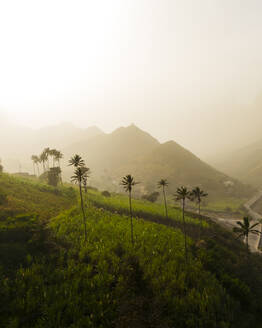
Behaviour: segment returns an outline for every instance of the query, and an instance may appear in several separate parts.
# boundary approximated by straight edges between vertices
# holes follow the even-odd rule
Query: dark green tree
[[[31,158],[32,162],[33,160],[34,175],[36,175],[36,169],[37,167],[38,175],[39,177],[39,167],[38,165],[40,161],[39,157],[36,155],[32,155]]]
[[[46,158],[47,168],[49,171],[50,165],[49,160],[51,153],[51,151],[49,147],[48,147],[44,149],[43,153],[44,153]]]
[[[129,207],[131,223],[131,239],[132,245],[134,245],[133,228],[133,221],[132,204],[132,190],[135,185],[139,183],[137,182],[135,182],[134,178],[129,174],[125,176],[122,179],[120,184],[124,187],[125,191],[129,193]]]
[[[57,163],[59,168],[60,167],[61,168],[60,160],[63,158],[63,155],[61,151],[57,150],[56,149],[55,156],[55,160]]]
[[[234,232],[238,234],[238,238],[244,237],[246,243],[247,253],[249,250],[249,234],[253,234],[258,235],[262,233],[259,230],[255,229],[260,223],[261,222],[256,222],[255,224],[251,225],[250,224],[252,220],[252,218],[246,217],[244,217],[242,223],[241,221],[237,221],[238,227],[234,227],[233,230]]]
[[[85,166],[85,162],[84,161],[80,155],[77,154],[72,157],[71,158],[69,161],[69,166],[73,166],[77,168],[77,167],[81,167]]]
[[[144,199],[153,203],[157,201],[155,200],[157,200],[159,196],[159,192],[155,191],[149,194],[146,194],[142,196],[142,199]]]
[[[195,187],[191,192],[190,196],[192,201],[195,201],[197,203],[198,207],[198,211],[199,217],[201,214],[201,203],[203,199],[204,198],[208,196],[208,193],[205,192],[198,187]]]
[[[47,154],[45,151],[44,151],[40,154],[39,159],[40,159],[40,163],[42,163],[43,167],[43,173],[47,172],[46,171]]]
[[[166,218],[168,218],[168,212],[167,207],[166,194],[165,189],[168,185],[167,179],[161,179],[158,183],[158,187],[161,188],[162,188],[164,200],[165,210]]]
[[[48,184],[53,186],[56,187],[57,187],[58,184],[60,179],[61,169],[58,167],[52,167],[48,172]]]
[[[198,187],[195,187],[191,192],[190,196],[191,200],[196,202],[198,206],[198,211],[199,217],[201,221],[201,230],[203,226],[203,222],[201,214],[201,203],[203,199],[204,198],[208,196],[208,193],[205,192]]]
[[[52,160],[52,166],[55,167],[55,158],[57,150],[55,149],[50,149],[49,154],[51,156]]]
[[[74,174],[71,178],[71,181],[79,185],[79,190],[80,196],[81,206],[83,217],[84,228],[85,242],[87,239],[86,218],[85,208],[84,206],[83,195],[82,190],[84,181],[89,177],[89,168],[84,167],[86,166],[80,166],[82,167],[77,167],[74,172]]]
[[[185,255],[186,261],[188,260],[188,256],[187,239],[187,235],[185,217],[185,205],[186,199],[190,199],[190,192],[186,187],[182,186],[179,188],[177,188],[177,190],[174,196],[176,201],[182,201],[182,213],[183,223],[184,237],[185,251]]]

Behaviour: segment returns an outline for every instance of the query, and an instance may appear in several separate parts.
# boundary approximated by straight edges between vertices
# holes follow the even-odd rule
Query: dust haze
[[[69,1],[47,1],[43,4],[33,1],[5,1],[0,4],[0,40],[3,50],[0,55],[0,93],[1,157],[14,157],[24,143],[33,143],[31,130],[69,123],[82,129],[94,126],[109,134],[120,126],[127,126],[133,123],[162,142],[174,140],[205,160],[210,161],[223,154],[245,146],[262,138],[260,127],[262,116],[262,47],[259,41],[262,29],[262,3],[258,1],[221,0],[217,1],[169,1],[145,0],[125,1],[115,0],[111,1],[77,1],[77,6]]]

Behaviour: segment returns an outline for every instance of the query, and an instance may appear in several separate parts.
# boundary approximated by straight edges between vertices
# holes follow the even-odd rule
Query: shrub
[[[109,191],[106,190],[101,193],[103,195],[101,196],[107,197],[111,197],[111,195]]]
[[[154,192],[150,194],[143,195],[142,198],[143,199],[147,200],[151,202],[155,202],[159,196],[159,192]]]

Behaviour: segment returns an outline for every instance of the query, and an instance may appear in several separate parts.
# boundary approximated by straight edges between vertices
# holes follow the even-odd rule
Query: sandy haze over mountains
[[[262,1],[226,0],[213,1],[207,0],[149,0],[77,1],[77,5],[69,1],[56,0],[41,2],[29,0],[23,1],[11,0],[2,2],[0,8],[0,39],[1,47],[0,60],[0,120],[3,121],[1,113],[5,113],[14,124],[37,128],[69,122],[82,128],[97,126],[108,134],[121,126],[127,126],[132,122],[162,141],[174,140],[201,157],[209,158],[257,140],[262,119],[261,102],[262,78],[262,47],[260,42],[262,27]],[[27,137],[18,129],[14,129],[13,138]],[[1,130],[1,136],[6,137]]]

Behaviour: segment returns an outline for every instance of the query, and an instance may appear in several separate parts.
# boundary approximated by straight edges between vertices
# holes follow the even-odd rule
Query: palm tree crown
[[[158,186],[159,188],[163,187],[167,187],[168,185],[167,179],[162,179],[158,182]]]
[[[176,191],[175,196],[174,194],[176,200],[181,200],[185,201],[186,199],[190,199],[190,192],[186,187],[182,186],[176,189],[178,190]]]
[[[208,193],[205,192],[198,187],[196,187],[192,190],[191,195],[192,200],[197,201],[198,203],[202,203],[201,202],[203,198],[208,196]]]
[[[251,225],[250,224],[251,220],[252,222],[252,218],[246,217],[244,217],[243,220],[243,222],[239,221],[237,221],[237,223],[239,227],[234,227],[233,231],[237,233],[238,233],[238,238],[244,237],[248,237],[249,233],[256,234],[261,234],[261,232],[259,230],[253,229],[261,223],[257,222],[255,224]]]
[[[77,168],[78,167],[82,167],[86,164],[85,163],[81,156],[76,154],[77,155],[75,155],[72,157],[71,158],[69,161],[69,166],[73,166]]]
[[[74,172],[74,174],[71,178],[71,181],[77,183],[81,184],[84,180],[88,178],[90,174],[90,169],[86,167],[82,166],[81,167],[77,167]]]
[[[130,192],[132,191],[132,187],[137,184],[139,183],[137,182],[135,182],[134,178],[129,174],[127,175],[126,176],[122,178],[121,184],[124,188],[126,192]]]

